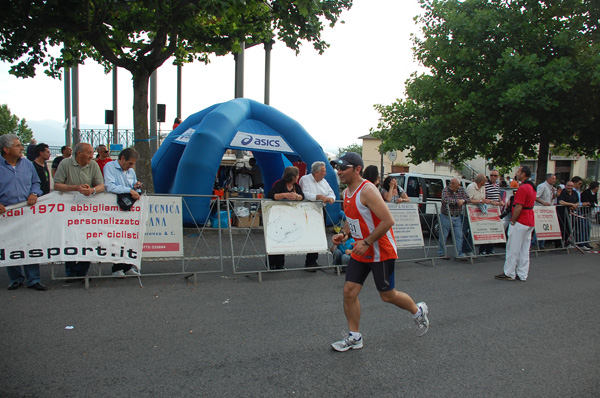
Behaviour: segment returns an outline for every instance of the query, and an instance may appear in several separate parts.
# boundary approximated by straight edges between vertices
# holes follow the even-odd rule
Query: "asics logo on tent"
[[[251,136],[247,136],[247,137],[241,140],[241,144],[243,145],[247,145],[251,143],[253,139],[253,137]]]
[[[269,147],[273,147],[276,148],[280,147],[280,143],[278,139],[274,139],[256,138],[250,135],[249,135],[241,140],[241,144],[245,146],[249,145],[252,143],[257,146]]]

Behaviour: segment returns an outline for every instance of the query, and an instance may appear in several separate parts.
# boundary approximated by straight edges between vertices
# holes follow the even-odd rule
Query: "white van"
[[[449,176],[429,174],[411,173],[391,173],[390,176],[395,178],[399,187],[403,188],[411,202],[423,204],[419,206],[421,214],[421,225],[424,232],[432,231],[436,238],[439,232],[438,219],[436,216],[436,204],[438,211],[441,205],[442,191],[455,176]],[[458,179],[465,190],[471,181],[465,179]]]

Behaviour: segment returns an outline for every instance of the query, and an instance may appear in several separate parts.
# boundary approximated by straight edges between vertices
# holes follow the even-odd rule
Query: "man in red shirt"
[[[332,343],[332,348],[338,351],[346,351],[350,349],[359,349],[363,347],[363,339],[359,332],[360,314],[360,305],[358,296],[367,277],[372,272],[376,286],[383,301],[410,312],[417,327],[419,336],[425,335],[429,327],[428,308],[424,302],[415,303],[409,295],[395,289],[395,262],[397,258],[396,244],[391,228],[394,224],[393,218],[379,191],[372,183],[362,178],[363,160],[357,153],[348,152],[335,161],[341,182],[348,185],[344,198],[344,209],[347,219],[344,231],[349,230],[356,241],[347,268],[344,289],[344,309],[350,332],[346,339]],[[343,232],[333,236],[333,243],[339,246],[343,237]]]
[[[522,183],[515,193],[514,206],[510,223],[509,236],[506,246],[506,256],[503,273],[495,276],[495,279],[511,281],[518,280],[525,281],[528,276],[530,260],[529,255],[529,251],[532,234],[535,224],[533,208],[536,200],[536,191],[535,186],[529,178],[531,177],[531,169],[527,166],[520,166],[517,172],[517,179]]]
[[[103,170],[106,163],[113,161],[109,154],[109,150],[108,150],[106,145],[101,144],[97,148],[97,156],[95,160],[98,164],[100,168],[100,170],[103,176]]]

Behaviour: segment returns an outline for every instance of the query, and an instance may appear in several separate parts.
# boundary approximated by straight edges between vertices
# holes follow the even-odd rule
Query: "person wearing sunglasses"
[[[345,282],[343,290],[343,305],[350,333],[344,339],[331,344],[333,349],[340,352],[363,348],[363,339],[359,331],[360,317],[360,304],[358,296],[369,274],[372,273],[375,284],[382,300],[411,313],[420,337],[429,329],[428,308],[424,302],[415,303],[409,295],[395,289],[395,262],[397,258],[396,244],[392,228],[394,220],[378,189],[370,182],[362,178],[364,165],[361,155],[348,151],[337,160],[338,174],[342,183],[347,184],[348,188],[344,196],[346,221],[343,231],[350,231],[355,243],[347,266]],[[332,236],[332,243],[337,246],[343,242],[344,232]]]
[[[107,163],[112,161],[112,159],[109,154],[109,150],[108,150],[106,145],[101,144],[97,147],[96,152],[97,150],[97,156],[94,160],[98,163],[101,172],[104,177],[104,167]]]

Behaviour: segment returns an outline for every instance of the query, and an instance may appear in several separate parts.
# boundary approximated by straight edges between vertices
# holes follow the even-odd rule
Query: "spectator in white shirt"
[[[304,176],[300,179],[299,184],[302,189],[306,200],[313,201],[322,201],[324,205],[327,204],[332,204],[336,201],[336,196],[333,190],[330,186],[325,178],[326,174],[325,162],[317,161],[312,164],[311,169],[311,173]],[[318,253],[307,253],[305,262],[305,266],[309,272],[317,272],[314,267],[318,267],[317,261],[318,257]],[[324,210],[324,214],[326,218],[326,213]]]
[[[546,181],[538,185],[537,190],[536,201],[535,205],[551,206],[553,202],[553,199],[557,197],[556,192],[557,194],[556,188],[553,186],[556,182],[556,177],[553,173],[546,174]]]

